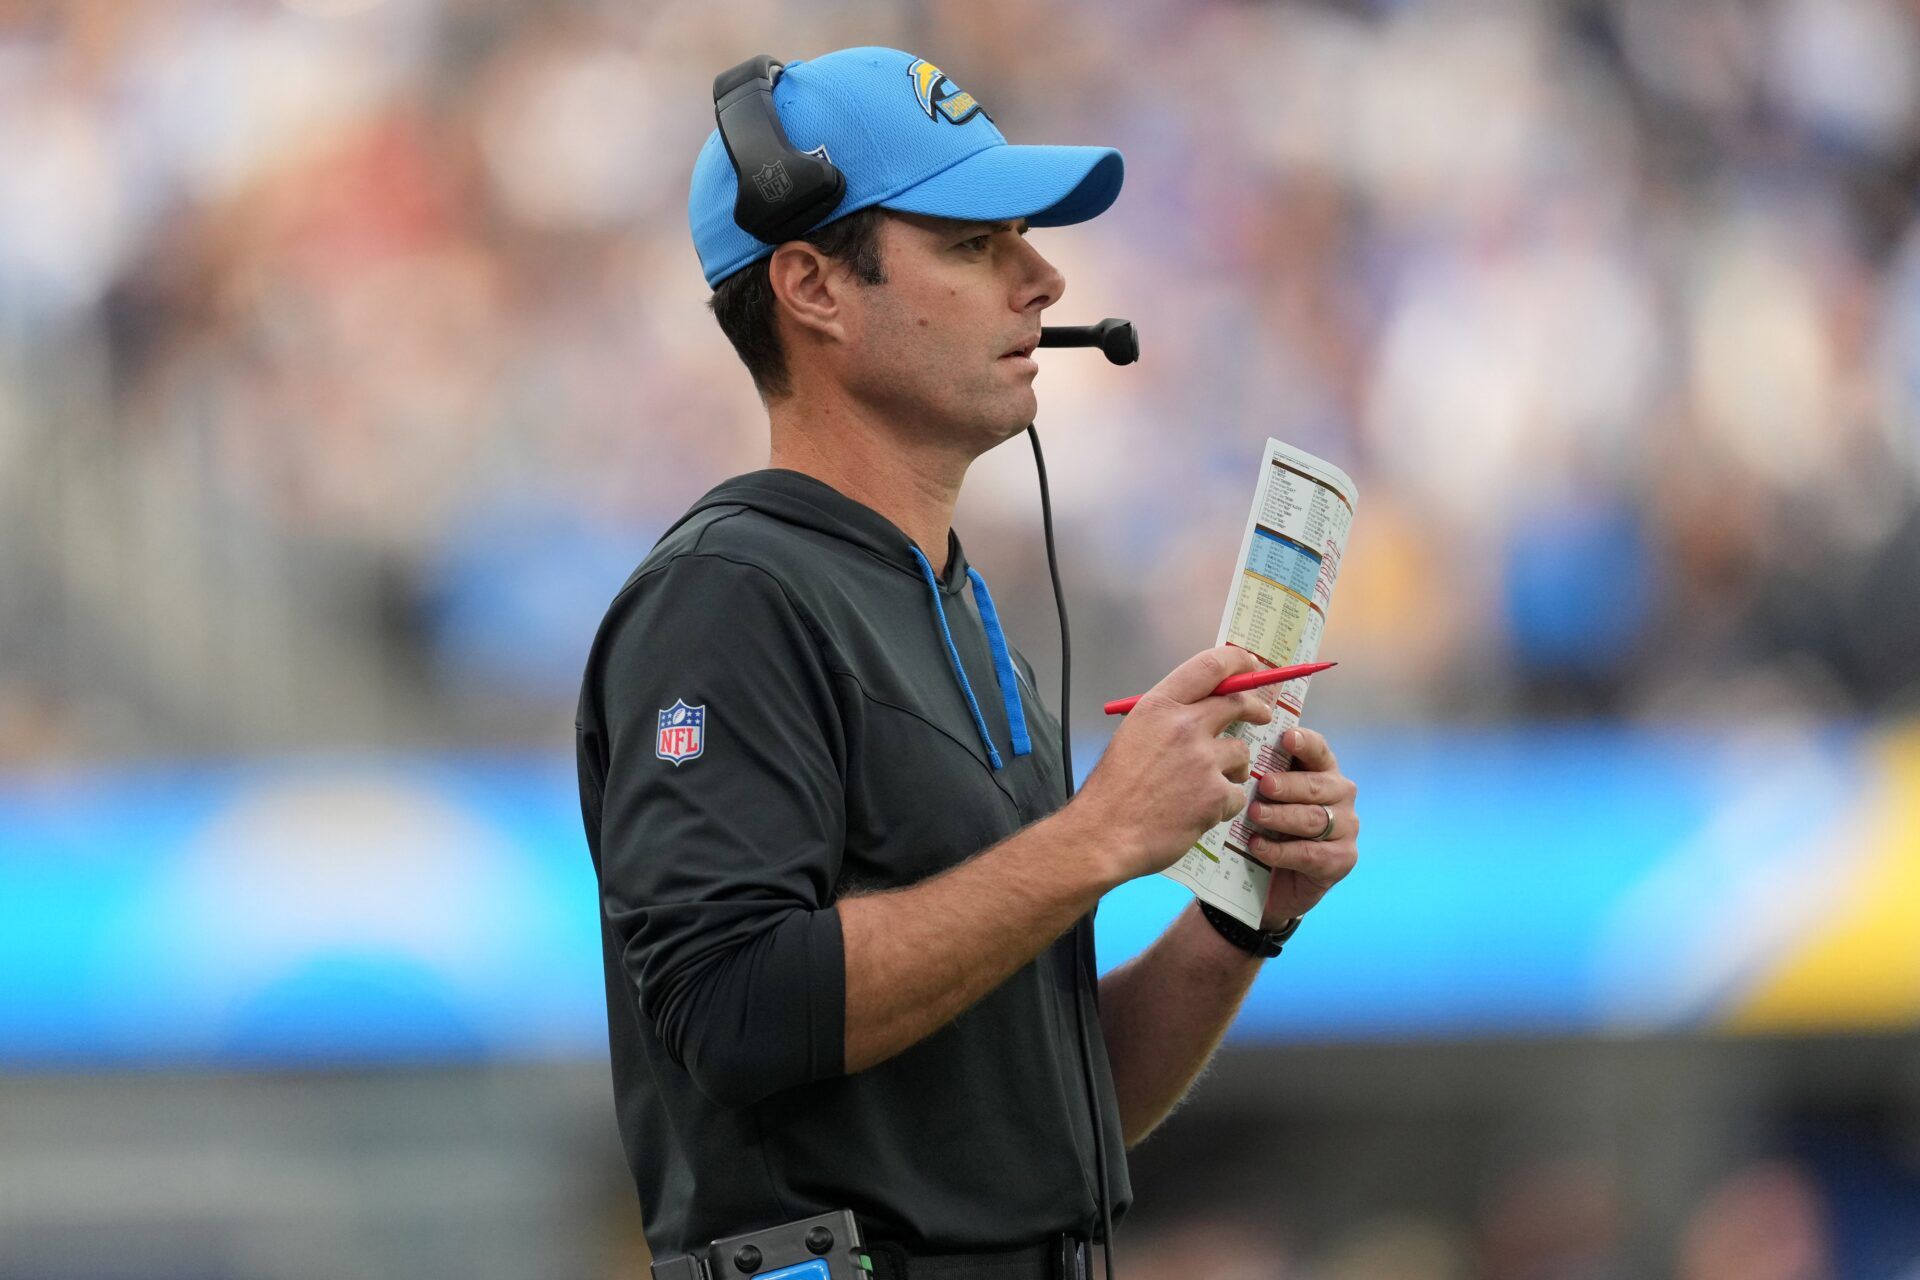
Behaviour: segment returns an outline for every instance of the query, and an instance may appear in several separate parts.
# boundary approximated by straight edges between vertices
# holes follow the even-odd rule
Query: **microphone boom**
[[[1138,335],[1132,322],[1109,317],[1093,325],[1075,326],[1047,326],[1042,328],[1038,346],[1044,347],[1099,347],[1111,363],[1122,365],[1136,362],[1139,357]]]

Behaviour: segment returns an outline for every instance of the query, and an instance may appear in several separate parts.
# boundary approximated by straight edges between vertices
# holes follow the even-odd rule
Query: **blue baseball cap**
[[[1101,146],[1009,145],[978,102],[933,65],[900,50],[860,46],[786,64],[773,86],[774,105],[790,141],[802,152],[821,148],[846,179],[844,198],[816,226],[870,206],[969,221],[1027,219],[1032,226],[1063,226],[1093,218],[1112,205],[1122,185],[1123,161],[1119,151]],[[709,287],[774,250],[733,221],[738,180],[717,128],[709,134],[693,167],[688,216],[696,249]]]

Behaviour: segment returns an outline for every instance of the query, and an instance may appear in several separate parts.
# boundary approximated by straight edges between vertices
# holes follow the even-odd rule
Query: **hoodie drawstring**
[[[993,656],[996,675],[1008,721],[1015,756],[1030,754],[1031,746],[1019,690],[1020,680],[1011,658],[987,584],[976,570],[969,566],[967,571]],[[953,669],[993,768],[1002,769],[1003,762],[993,742],[957,652],[944,611],[938,582],[930,563],[918,547],[910,547],[921,567],[923,576],[931,591],[936,615]]]
[[[1020,679],[1011,658],[993,601],[984,578],[970,565],[968,573],[994,658],[996,670],[996,680],[1001,690],[1015,756],[1030,754],[1031,745],[1024,716],[1023,704],[1019,693]]]

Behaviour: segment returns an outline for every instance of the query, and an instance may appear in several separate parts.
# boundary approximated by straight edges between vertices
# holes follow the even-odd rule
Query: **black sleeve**
[[[616,938],[643,1017],[699,1088],[721,1105],[743,1106],[785,1088],[843,1073],[845,976],[840,917],[831,900],[844,846],[844,744],[828,668],[816,635],[768,571],[716,555],[693,552],[643,576],[616,602],[600,644],[609,756],[600,830],[602,908]],[[685,731],[662,743],[662,715],[678,703],[702,710],[697,742]],[[684,754],[697,745],[698,753],[675,763],[660,752]]]

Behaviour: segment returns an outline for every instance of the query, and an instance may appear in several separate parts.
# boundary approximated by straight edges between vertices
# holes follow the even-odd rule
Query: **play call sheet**
[[[1315,661],[1358,496],[1347,474],[1320,459],[1269,438],[1217,641],[1250,650],[1267,668]],[[1209,830],[1165,875],[1188,886],[1197,896],[1255,928],[1260,922],[1271,873],[1245,854],[1250,830],[1242,815]],[[1275,704],[1275,718],[1269,725],[1232,724],[1224,733],[1247,741],[1253,768],[1246,790],[1251,801],[1258,779],[1269,772],[1290,767],[1290,760],[1277,746],[1283,731],[1298,724],[1311,676],[1257,690]]]

